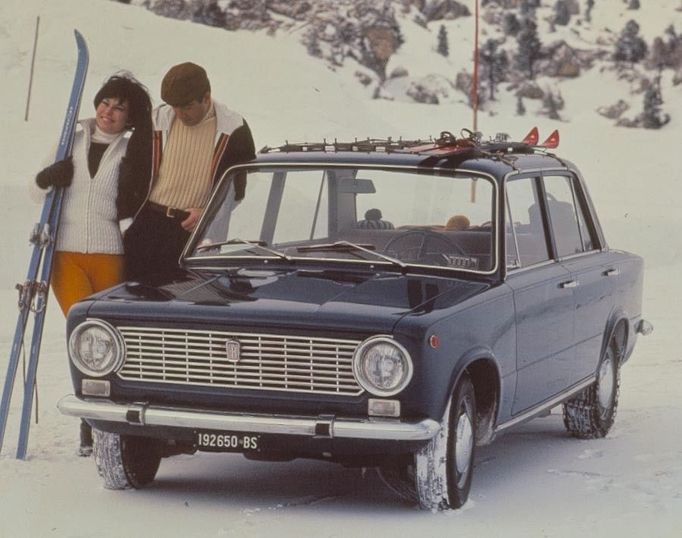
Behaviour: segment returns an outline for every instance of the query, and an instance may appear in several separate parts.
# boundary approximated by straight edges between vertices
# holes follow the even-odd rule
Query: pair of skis
[[[19,310],[0,406],[0,452],[2,449],[12,393],[29,318],[33,313],[33,329],[24,382],[23,401],[19,437],[16,455],[17,459],[25,459],[27,448],[35,384],[48,296],[48,292],[54,251],[64,192],[64,188],[52,188],[46,195],[39,222],[35,226],[30,238],[33,248],[25,282],[17,285],[19,296],[18,304]],[[77,65],[70,96],[55,158],[55,162],[63,160],[71,155],[77,119],[89,61],[87,45],[82,35],[76,29],[75,34],[78,53]]]

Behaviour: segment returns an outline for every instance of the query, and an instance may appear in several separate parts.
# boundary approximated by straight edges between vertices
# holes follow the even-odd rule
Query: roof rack
[[[509,135],[500,132],[488,141],[483,141],[481,133],[462,128],[459,139],[449,131],[441,131],[439,138],[429,140],[377,139],[368,138],[363,140],[356,139],[351,142],[340,142],[336,139],[328,142],[325,138],[322,142],[310,143],[291,143],[287,141],[284,145],[276,147],[263,147],[260,153],[327,152],[397,153],[422,155],[429,157],[442,159],[452,156],[472,153],[493,156],[500,156],[501,154],[546,152],[546,150],[556,148],[559,142],[559,134],[557,130],[553,131],[550,135],[542,144],[538,144],[539,136],[537,127],[533,127],[520,143],[509,141]]]

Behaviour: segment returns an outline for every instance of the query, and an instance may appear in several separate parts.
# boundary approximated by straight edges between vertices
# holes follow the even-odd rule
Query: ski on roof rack
[[[537,127],[533,127],[520,143],[511,141],[506,133],[498,133],[491,139],[487,141],[482,141],[482,133],[463,129],[459,138],[449,131],[442,131],[437,139],[424,140],[418,139],[414,140],[392,139],[374,139],[370,138],[346,142],[335,140],[331,141],[294,143],[286,141],[284,145],[275,147],[266,146],[261,149],[260,153],[335,152],[390,153],[404,153],[443,158],[473,152],[487,153],[493,155],[503,153],[530,153],[556,148],[559,143],[559,135],[558,130],[554,130],[542,144],[538,144],[539,134]]]

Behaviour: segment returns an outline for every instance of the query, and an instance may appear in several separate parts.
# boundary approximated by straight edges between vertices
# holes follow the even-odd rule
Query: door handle
[[[569,280],[571,281],[567,281],[560,283],[560,287],[563,288],[576,288],[579,284],[577,280]]]
[[[620,270],[616,268],[612,268],[607,270],[603,273],[603,275],[608,277],[620,275]]]

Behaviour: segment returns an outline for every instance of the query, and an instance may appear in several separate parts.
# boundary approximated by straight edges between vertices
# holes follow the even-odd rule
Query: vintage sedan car
[[[487,143],[470,134],[461,138],[444,133],[432,142],[378,141],[289,145],[264,149],[254,161],[231,168],[220,181],[174,272],[124,284],[88,298],[71,309],[68,318],[68,346],[75,394],[64,397],[58,405],[63,414],[85,418],[95,430],[95,462],[107,488],[139,488],[154,480],[161,457],[200,451],[239,452],[254,460],[320,459],[352,466],[376,467],[388,486],[428,510],[462,507],[470,494],[476,446],[491,442],[496,434],[563,404],[563,421],[569,434],[582,438],[604,437],[613,424],[619,393],[619,370],[631,355],[638,334],[653,329],[642,317],[643,260],[638,256],[608,247],[582,176],[573,164],[552,154],[532,137],[519,144],[500,136]],[[246,197],[236,203],[232,184],[237,176],[246,180]]]

